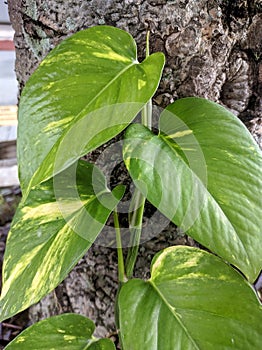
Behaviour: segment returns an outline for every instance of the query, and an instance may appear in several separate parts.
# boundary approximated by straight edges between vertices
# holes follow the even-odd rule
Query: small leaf
[[[131,280],[122,286],[118,301],[121,338],[124,350],[150,350],[191,349],[207,350],[212,349],[236,349],[240,350],[253,349],[259,349],[262,341],[262,326],[261,322],[262,308],[253,289],[241,275],[219,258],[209,253],[192,247],[178,246],[167,248],[154,258],[151,269],[151,277],[147,282],[137,279]]]
[[[0,302],[1,320],[8,318],[35,303],[52,290],[66,277],[69,272],[90,247],[103,227],[109,215],[120,199],[123,193],[123,188],[117,186],[111,193],[106,186],[103,174],[93,165],[80,161],[77,166],[72,166],[66,171],[55,177],[54,181],[50,180],[38,186],[31,191],[25,202],[21,202],[13,221],[8,237],[3,266],[3,287]]]
[[[19,108],[18,149],[18,158],[21,186],[24,194],[28,195],[29,189],[46,180],[67,167],[83,155],[91,151],[115,136],[128,125],[156,91],[161,75],[165,57],[160,53],[154,53],[140,64],[137,60],[136,46],[132,37],[127,33],[117,28],[106,26],[97,26],[76,33],[62,42],[48,55],[29,79],[22,93]],[[54,164],[60,149],[59,160],[54,169]],[[66,150],[64,153],[60,147]]]
[[[128,169],[137,186],[152,204],[177,225],[199,242],[240,269],[248,278],[253,283],[262,267],[261,253],[259,248],[261,240],[261,226],[262,158],[261,153],[251,136],[241,122],[224,108],[212,102],[203,99],[193,98],[178,100],[165,111],[161,117],[161,129],[163,133],[157,136],[138,124],[131,125],[127,130],[124,148],[124,158]]]
[[[51,317],[35,324],[26,329],[20,334],[10,343],[9,343],[5,349],[12,350],[42,350],[53,349],[57,350],[61,349],[62,350],[66,349],[71,350],[115,350],[114,344],[108,339],[103,339],[97,340],[92,337],[95,327],[93,322],[89,319],[83,316],[76,314],[62,314],[62,315]]]

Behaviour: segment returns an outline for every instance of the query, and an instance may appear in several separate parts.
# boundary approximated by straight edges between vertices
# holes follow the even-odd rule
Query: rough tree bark
[[[152,52],[161,51],[165,53],[167,61],[158,93],[154,98],[154,103],[163,107],[179,97],[196,95],[209,98],[224,105],[244,121],[253,133],[257,141],[261,144],[262,88],[262,5],[260,0],[239,0],[235,1],[225,0],[115,0],[67,0],[8,0],[11,21],[15,30],[16,59],[16,72],[21,89],[30,75],[47,53],[65,37],[81,29],[100,24],[112,25],[126,30],[133,35],[137,43],[140,59],[144,56],[145,34],[149,28],[151,32],[150,46]],[[36,306],[32,307],[30,313],[32,322],[60,312],[73,311],[87,315],[98,324],[98,334],[103,336],[114,330],[113,302],[117,286],[116,255],[114,249],[94,246],[75,268],[63,284]],[[169,225],[159,237],[144,244],[141,248],[144,258],[140,255],[137,265],[136,274],[145,277],[148,273],[149,263],[155,251],[173,243],[192,244],[189,238],[179,234]]]

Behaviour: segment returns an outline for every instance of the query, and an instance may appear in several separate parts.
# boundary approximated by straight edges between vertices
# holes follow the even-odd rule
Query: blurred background
[[[16,144],[17,122],[17,84],[15,72],[15,53],[13,41],[14,32],[10,23],[6,1],[0,0],[0,189],[7,188],[11,186],[18,186],[16,157]]]

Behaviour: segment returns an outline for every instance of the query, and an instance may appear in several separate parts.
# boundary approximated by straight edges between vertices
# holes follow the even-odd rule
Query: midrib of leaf
[[[75,215],[78,215],[79,211],[80,213],[82,209],[86,209],[85,206],[90,204],[96,199],[100,199],[98,198],[104,194],[110,194],[111,192],[112,196],[113,196],[112,192],[106,188],[102,190],[96,195],[95,194],[91,195],[90,196],[89,198],[82,200],[80,196],[80,201],[85,204],[83,206],[80,210],[78,209],[76,210],[72,213],[70,221]]]
[[[98,339],[94,338],[96,339],[92,339],[88,340],[87,346],[86,344],[83,349],[84,350],[85,350],[89,349],[91,345],[92,345],[98,341],[100,340]]]
[[[64,218],[61,218],[60,221],[63,220],[65,224],[59,229],[59,231],[50,236],[43,242],[39,248],[35,247],[34,252],[35,250],[35,253],[33,259],[37,256],[37,254],[46,249],[46,248],[49,244],[49,246],[47,253],[45,254],[48,255],[48,251],[52,248],[53,243],[50,241],[53,241],[59,233],[65,226],[66,225],[71,232],[70,234],[74,233],[73,229],[71,229],[70,224],[70,223],[75,217],[80,216],[82,211],[86,210],[85,206],[84,206],[79,210],[78,210],[71,215],[71,219],[67,223]],[[91,200],[87,200],[88,204],[94,201],[96,199],[95,198],[99,198],[99,196],[108,192],[107,190],[103,190],[101,191],[100,191],[97,197],[96,196],[92,196]],[[78,262],[79,258],[77,257],[72,263],[69,268],[70,269]],[[4,277],[4,283],[7,284],[9,280],[12,276],[12,271],[7,280]],[[92,242],[87,239],[84,239],[90,244],[94,243]],[[21,271],[20,275],[24,272],[22,271]],[[80,237],[83,239],[85,238]],[[11,282],[10,285],[12,284]]]
[[[77,115],[76,120],[77,122],[80,118],[81,119],[82,114],[84,113],[85,116],[85,110],[101,95],[123,74],[132,67],[140,63],[136,60],[129,65],[120,71],[113,79],[109,81],[99,93],[95,96],[93,98],[79,114]]]
[[[82,212],[87,210],[88,211],[86,208],[86,205],[88,205],[92,203],[97,197],[98,200],[100,196],[104,194],[109,194],[110,192],[106,189],[104,189],[99,192],[97,196],[95,195],[93,195],[88,199],[81,202],[86,203],[79,209],[81,210],[76,210],[76,211],[72,213],[71,217],[69,220],[65,220],[62,214],[61,213],[62,218],[61,221],[62,219],[65,223],[65,224],[61,229],[66,225],[66,227],[67,225],[69,230],[75,233],[73,229],[71,228],[70,224],[75,218],[80,217]],[[45,244],[48,244],[49,241],[55,237],[58,233],[55,233],[47,239],[44,243],[42,248],[40,249],[43,249]],[[92,244],[94,242],[88,241],[90,240],[84,239],[88,242]],[[84,237],[79,236],[82,238]]]
[[[166,299],[154,283],[151,277],[151,279],[147,281],[153,288],[160,298],[164,303],[170,311],[185,333],[190,341],[191,341],[196,350],[201,350],[195,341],[189,333],[189,332],[186,327],[181,320],[177,314],[176,316],[176,311],[174,310],[173,309]]]
[[[251,260],[250,259],[248,252],[247,252],[243,243],[235,228],[222,208],[213,195],[208,189],[209,188],[205,187],[203,183],[197,174],[194,172],[192,170],[185,161],[179,153],[175,151],[175,150],[169,142],[166,142],[165,137],[163,137],[160,133],[157,137],[161,138],[164,142],[171,150],[184,164],[198,181],[203,189],[208,192],[208,193],[212,198],[216,204],[220,209],[229,226],[232,228],[239,240],[249,262],[249,264]]]
[[[226,316],[221,315],[211,311],[195,309],[191,308],[188,308],[185,310],[190,311],[200,313],[206,314],[214,316],[218,318],[224,319],[226,321],[230,320],[235,322],[238,323],[239,323],[240,328],[242,324],[237,318],[234,318]]]
[[[95,96],[93,98],[77,115],[75,119],[74,123],[76,123],[81,119],[87,115],[87,113],[88,109],[93,102],[97,99],[117,80],[127,71],[127,70],[140,63],[136,60],[129,65],[120,71],[113,79],[109,81],[99,93]],[[71,125],[65,129],[52,147],[47,154],[41,164],[44,164],[48,158],[48,155],[53,152],[52,151],[56,149],[57,145],[59,145],[68,131],[73,126]],[[23,196],[25,200],[28,197],[30,189],[38,184],[33,184],[35,176],[36,176],[39,170],[39,166],[38,166],[28,185],[27,190]],[[53,176],[60,173],[61,171],[66,170],[63,168],[55,174],[53,174]],[[42,180],[41,182],[48,180],[51,176],[50,174],[50,176]],[[67,164],[67,168],[68,167],[72,164]],[[93,111],[89,111],[89,113],[91,112]]]
[[[50,249],[52,252],[54,241],[60,232],[63,227],[59,230],[59,231],[47,239],[37,251],[37,253],[44,251],[46,256],[50,259],[53,257],[50,253]],[[74,267],[79,260],[79,256],[73,260],[66,270],[69,271]],[[43,276],[46,276],[47,271],[49,270],[48,266],[46,266],[41,269],[41,280],[43,280]],[[4,282],[6,286],[8,282],[9,286],[8,290],[13,284],[13,279],[12,275],[8,275],[10,277]],[[60,277],[57,283],[58,284],[66,277],[66,273],[65,275]],[[32,282],[34,281],[36,274],[37,270],[32,276]],[[68,234],[72,235],[74,233],[72,229],[71,229],[69,225],[68,227],[71,232]],[[34,257],[31,259],[32,261],[37,258],[37,254],[34,254]],[[30,303],[25,307],[29,307],[32,303],[31,300]],[[3,304],[4,306],[9,303],[7,301]],[[1,302],[4,300],[2,295],[1,297]],[[91,245],[91,244],[92,243],[87,240],[86,241]],[[24,270],[22,271],[21,271],[20,275],[23,274]],[[42,285],[41,290],[43,290],[44,285]],[[9,315],[11,317],[14,313],[13,313]],[[37,302],[37,299],[32,302]],[[9,279],[11,278],[10,283],[9,284]],[[5,293],[4,298],[7,297]],[[18,311],[14,312],[17,313]]]

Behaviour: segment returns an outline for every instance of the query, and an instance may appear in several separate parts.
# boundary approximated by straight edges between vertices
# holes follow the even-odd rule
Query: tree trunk
[[[112,25],[126,30],[132,34],[137,42],[140,60],[145,56],[145,38],[147,29],[151,31],[150,42],[151,52],[162,51],[166,57],[166,64],[160,87],[154,99],[156,105],[163,107],[178,98],[188,96],[201,96],[223,104],[246,123],[260,144],[262,140],[261,122],[262,108],[262,37],[262,6],[260,0],[239,0],[234,2],[229,0],[146,0],[108,0],[70,1],[52,0],[45,1],[37,0],[9,0],[10,17],[15,31],[16,59],[16,72],[21,89],[30,75],[49,51],[65,37],[81,29],[100,24]],[[57,313],[71,311],[83,314],[94,320],[98,326],[97,334],[102,336],[114,331],[114,310],[113,305],[117,288],[116,250],[94,245],[71,273],[62,285],[37,305],[31,308],[31,318],[33,322]],[[136,275],[147,277],[149,270],[150,260],[155,252],[171,244],[193,244],[191,240],[177,232],[170,224],[158,238],[150,241],[140,247],[141,252],[137,265]]]

